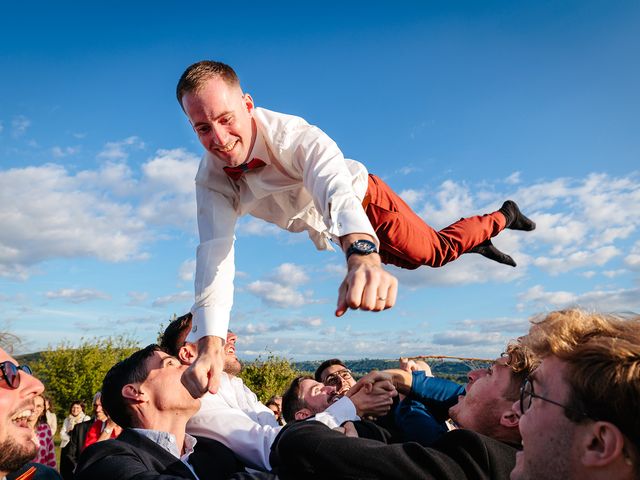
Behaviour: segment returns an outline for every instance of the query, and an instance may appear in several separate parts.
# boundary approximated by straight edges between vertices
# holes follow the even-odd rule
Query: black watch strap
[[[346,254],[347,260],[351,255],[355,254],[360,255],[368,255],[374,253],[378,253],[376,245],[372,242],[368,240],[357,240],[348,247]]]

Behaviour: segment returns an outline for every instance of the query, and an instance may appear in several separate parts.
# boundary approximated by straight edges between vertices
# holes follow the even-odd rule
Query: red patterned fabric
[[[55,447],[51,430],[48,424],[42,423],[37,426],[35,432],[38,438],[39,445],[36,457],[35,456],[34,462],[46,465],[53,468],[57,468],[55,452]]]

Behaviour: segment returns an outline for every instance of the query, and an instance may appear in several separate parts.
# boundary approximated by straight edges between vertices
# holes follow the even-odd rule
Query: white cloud
[[[106,143],[101,152],[99,152],[97,156],[99,160],[104,160],[114,162],[118,162],[126,160],[129,156],[129,151],[134,150],[142,150],[146,145],[136,136],[132,136],[120,141]]]
[[[323,321],[321,318],[313,317],[307,318],[293,318],[270,323],[255,323],[251,322],[246,325],[233,326],[232,330],[240,336],[249,335],[280,333],[302,329],[319,328],[323,325]]]
[[[453,331],[446,331],[435,333],[433,336],[433,343],[440,345],[465,346],[472,345],[485,345],[489,343],[496,344],[500,344],[504,343],[503,336],[497,332],[484,333],[469,331],[462,331],[457,330]]]
[[[409,175],[418,171],[420,171],[420,169],[412,166],[404,166],[394,172],[403,175]]]
[[[633,245],[630,253],[624,260],[625,264],[631,268],[635,270],[640,269],[640,240]]]
[[[146,301],[148,297],[148,293],[144,292],[129,291],[131,292],[126,293],[130,300],[127,303],[127,305],[133,306],[142,304]]]
[[[25,134],[27,130],[31,124],[31,122],[26,116],[20,115],[13,118],[11,123],[12,129],[12,136],[17,138]]]
[[[178,226],[188,231],[194,230],[196,213],[195,190],[194,180],[200,159],[195,155],[182,149],[165,150],[160,148],[152,159],[142,166],[143,176],[139,183],[138,188],[143,197],[139,209],[140,216],[146,221],[154,224]]]
[[[521,172],[518,171],[513,173],[504,179],[504,182],[509,185],[515,185],[521,183]]]
[[[65,289],[58,289],[60,290],[46,292],[45,296],[49,299],[58,299],[67,301],[73,303],[82,303],[94,300],[109,300],[111,297],[106,293],[90,289],[76,289],[69,288]]]
[[[236,231],[238,236],[246,235],[251,236],[276,236],[282,234],[282,229],[276,225],[254,217],[243,217],[238,223]]]
[[[192,281],[194,277],[196,261],[192,259],[190,260],[185,260],[180,266],[178,274],[179,279],[183,281]]]
[[[500,247],[504,251],[513,256],[518,264],[517,269],[491,261],[477,254],[466,254],[455,261],[438,268],[423,266],[415,270],[406,270],[393,267],[393,273],[405,288],[414,289],[432,286],[457,286],[475,283],[503,282],[510,282],[522,277],[526,274],[527,257],[514,251]]]
[[[619,269],[615,270],[607,270],[602,272],[605,277],[610,278],[614,278],[624,274],[627,273],[627,270],[622,269]]]
[[[33,266],[45,260],[55,258],[94,257],[108,261],[121,261],[145,258],[142,248],[148,236],[144,223],[137,218],[130,204],[112,202],[101,192],[90,188],[59,165],[48,164],[41,166],[0,170],[0,223],[3,227],[0,231],[0,275],[25,279]],[[39,186],[35,194],[33,185]]]
[[[4,129],[3,123],[0,121],[0,132],[1,134]]]
[[[277,267],[274,273],[271,277],[275,282],[294,287],[308,282],[309,278],[302,266],[291,263],[285,263]]]
[[[291,263],[284,263],[279,266],[263,280],[254,281],[246,285],[245,289],[249,292],[255,295],[268,305],[275,307],[286,308],[296,308],[307,304],[314,303],[312,291],[299,291],[298,287],[309,282],[309,277],[302,266]]]
[[[612,246],[600,248],[594,251],[590,251],[586,250],[574,252],[570,254],[558,257],[539,257],[533,260],[533,264],[553,275],[564,273],[577,268],[600,266],[604,265],[610,260],[621,254],[621,251]]]
[[[156,298],[152,303],[152,307],[162,307],[170,304],[177,303],[181,303],[188,302],[193,300],[193,292],[187,291],[183,291],[181,292]]]
[[[423,199],[426,192],[412,189],[407,189],[400,192],[399,195],[405,202],[413,208],[417,205],[417,203]]]
[[[607,290],[595,290],[581,294],[565,291],[545,291],[541,285],[536,285],[519,295],[520,300],[533,306],[537,309],[544,311],[560,308],[565,308],[577,306],[591,310],[609,312],[640,311],[640,288],[636,288],[626,289],[622,288]]]
[[[269,281],[263,281],[259,280],[250,283],[246,286],[246,290],[258,297],[268,305],[273,307],[286,308],[297,308],[313,302],[308,292],[300,292],[291,286]]]
[[[61,158],[72,155],[76,154],[80,151],[80,147],[66,147],[54,146],[51,150],[53,157],[57,158]]]

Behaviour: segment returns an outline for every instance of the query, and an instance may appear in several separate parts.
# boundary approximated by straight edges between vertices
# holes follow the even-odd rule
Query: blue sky
[[[302,116],[332,135],[347,157],[358,159],[383,178],[434,227],[443,227],[460,217],[495,210],[507,197],[515,200],[539,225],[534,233],[505,232],[494,242],[519,262],[515,270],[470,254],[441,269],[393,270],[401,280],[397,307],[381,314],[350,312],[339,320],[332,316],[344,266],[341,254],[317,251],[304,235],[287,234],[259,220],[244,218],[238,226],[236,295],[231,327],[240,335],[239,350],[250,358],[267,351],[297,359],[384,357],[424,354],[495,357],[508,339],[525,333],[530,315],[572,305],[615,312],[640,311],[640,29],[640,3],[633,1],[440,2],[327,2],[321,4],[244,2],[236,6],[199,2],[110,2],[5,4],[0,25],[0,324],[23,338],[21,353],[87,337],[126,333],[148,344],[171,315],[185,313],[192,304],[193,260],[197,244],[193,180],[202,150],[174,98],[175,81],[189,64],[202,59],[222,60],[234,66],[258,106]]]

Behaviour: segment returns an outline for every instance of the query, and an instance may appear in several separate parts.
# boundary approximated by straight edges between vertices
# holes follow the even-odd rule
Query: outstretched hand
[[[348,270],[344,280],[340,286],[337,307],[334,315],[341,317],[349,308],[370,311],[381,311],[392,307],[396,303],[398,279],[383,269],[379,254],[373,253],[365,256],[354,254],[349,257],[347,264]]]
[[[181,378],[182,383],[189,392],[195,398],[200,398],[208,391],[212,393],[216,393],[219,387],[221,374],[223,370],[224,356],[223,346],[225,341],[221,338],[213,336],[207,336],[198,340],[198,356],[196,359],[183,374]]]

